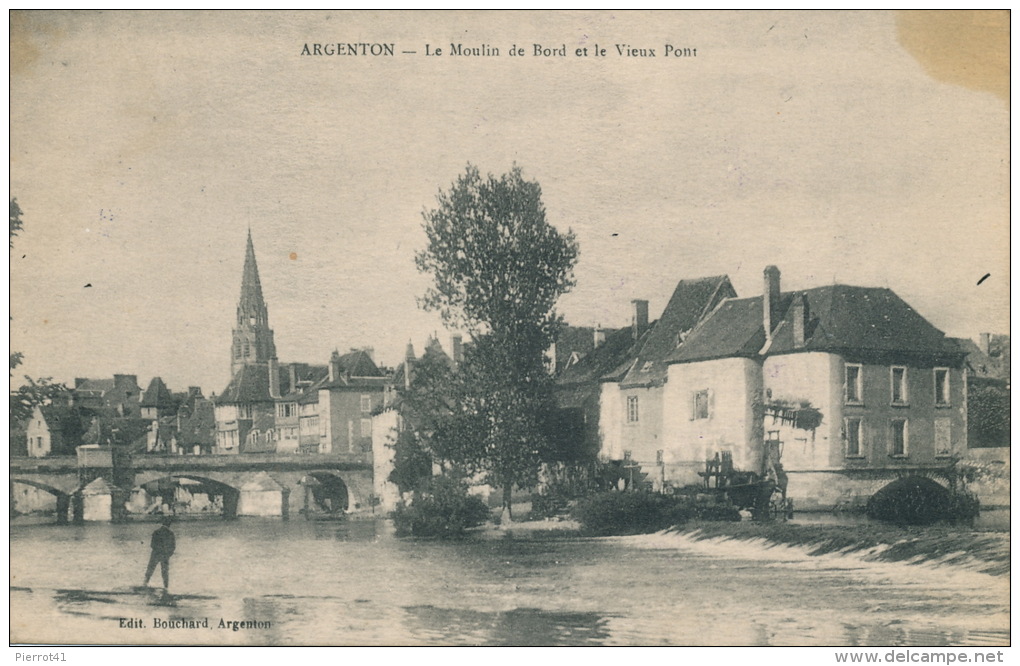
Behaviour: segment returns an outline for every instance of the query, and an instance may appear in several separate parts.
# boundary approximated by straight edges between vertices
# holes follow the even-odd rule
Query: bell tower
[[[239,369],[247,365],[268,364],[270,360],[276,358],[276,353],[273,332],[269,327],[267,310],[262,291],[250,229],[249,228],[240,294],[237,309],[237,317],[233,333],[231,353],[231,375],[236,375]]]

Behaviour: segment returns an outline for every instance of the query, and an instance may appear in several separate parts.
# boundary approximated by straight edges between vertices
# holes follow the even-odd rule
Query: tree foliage
[[[22,211],[15,198],[11,198],[10,201],[10,248],[13,248],[13,240],[23,228],[23,224],[21,219]]]
[[[983,386],[971,385],[968,394],[968,422],[971,447],[985,447],[1008,446],[1010,441],[1010,388],[1000,385],[991,384]]]
[[[449,190],[438,195],[436,208],[423,212],[428,245],[415,259],[419,270],[432,275],[433,283],[420,302],[425,309],[438,312],[449,326],[468,331],[473,338],[454,382],[452,408],[435,430],[433,450],[438,456],[484,476],[487,483],[502,488],[504,509],[509,509],[511,490],[533,484],[548,444],[543,430],[551,404],[551,381],[545,369],[544,356],[561,321],[555,310],[556,299],[571,288],[578,249],[573,232],[562,233],[547,222],[539,184],[525,180],[516,165],[507,175],[484,177],[470,164]]]
[[[554,310],[556,300],[574,285],[573,270],[577,255],[577,245],[572,232],[562,233],[547,223],[539,183],[525,181],[519,166],[498,178],[490,175],[483,179],[476,167],[468,165],[465,174],[459,177],[448,192],[439,192],[437,207],[424,213],[428,248],[415,257],[419,270],[433,276],[434,283],[421,302],[426,309],[439,312],[447,323],[476,335],[488,331],[501,336],[523,333],[534,326],[551,340],[557,320]]]
[[[31,377],[25,376],[26,383],[16,390],[10,392],[10,416],[11,424],[26,421],[31,418],[33,410],[36,405],[46,405],[64,396],[68,390],[66,386],[61,383],[53,383],[51,378],[32,379]]]

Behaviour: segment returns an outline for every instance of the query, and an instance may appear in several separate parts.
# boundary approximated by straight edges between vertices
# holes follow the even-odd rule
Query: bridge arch
[[[9,481],[10,491],[10,514],[12,518],[18,513],[28,513],[34,510],[49,511],[49,502],[44,500],[40,501],[38,493],[24,493],[21,503],[22,507],[19,512],[15,488],[16,484],[33,488],[37,490],[41,490],[53,497],[53,509],[57,524],[66,524],[69,519],[69,511],[71,507],[72,493],[44,482],[33,479],[12,477]]]
[[[173,512],[201,514],[206,513],[218,513],[225,519],[236,518],[240,494],[240,489],[228,480],[218,479],[212,475],[185,473],[164,473],[156,472],[142,474],[135,479],[132,495],[129,505],[133,503],[136,510],[141,508],[146,512],[153,512],[158,508],[169,506]],[[158,498],[158,505],[148,504],[143,497],[140,502],[136,500],[136,495],[139,490],[145,491],[146,495]],[[187,504],[182,506],[181,494],[187,497]],[[205,495],[209,500],[197,501],[197,496]]]
[[[341,514],[346,513],[355,506],[357,502],[348,485],[336,470],[314,470],[309,472],[297,483],[305,488],[303,509],[305,513],[317,511],[323,511],[328,514]]]

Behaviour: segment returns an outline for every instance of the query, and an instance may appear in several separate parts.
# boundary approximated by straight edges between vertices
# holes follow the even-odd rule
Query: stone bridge
[[[117,520],[125,515],[125,505],[138,495],[158,498],[165,495],[172,504],[175,489],[181,486],[217,496],[220,511],[225,518],[243,515],[288,517],[291,512],[349,513],[372,510],[374,503],[371,454],[310,454],[306,455],[260,454],[185,456],[141,454],[112,467],[95,466],[76,457],[12,458],[10,462],[11,507],[22,510],[37,508],[46,502],[39,497],[47,494],[55,498],[58,522],[65,522],[69,507],[75,520]]]

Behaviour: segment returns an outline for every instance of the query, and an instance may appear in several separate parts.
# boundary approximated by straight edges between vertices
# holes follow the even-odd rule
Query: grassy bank
[[[935,562],[966,567],[988,574],[1003,576],[1009,575],[1010,563],[1009,533],[975,531],[960,527],[900,527],[870,524],[848,525],[826,525],[779,523],[750,523],[692,522],[671,531],[684,533],[697,540],[711,539],[764,540],[770,543],[801,547],[814,556],[840,552],[859,554],[868,559],[879,561]]]

